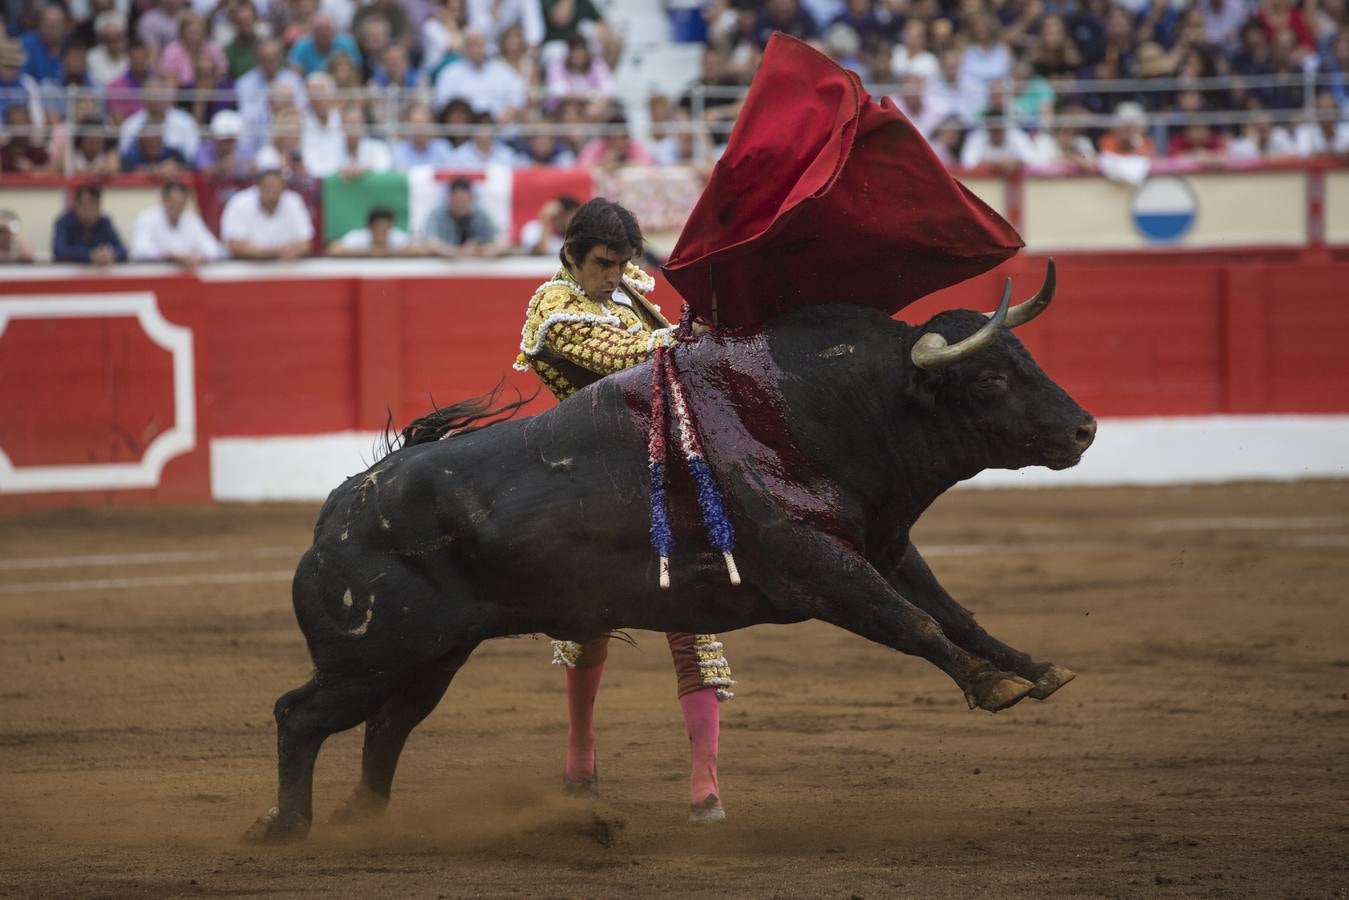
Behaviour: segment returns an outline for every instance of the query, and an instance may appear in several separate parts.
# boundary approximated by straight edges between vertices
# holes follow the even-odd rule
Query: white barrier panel
[[[1208,416],[1203,417],[1102,420],[1095,444],[1076,468],[1058,472],[1038,467],[1017,471],[987,471],[967,484],[972,487],[1044,487],[1150,485],[1329,478],[1349,478],[1349,416]],[[218,500],[321,500],[344,479],[365,469],[374,459],[381,436],[371,431],[327,435],[269,438],[218,438],[211,441],[213,497]]]

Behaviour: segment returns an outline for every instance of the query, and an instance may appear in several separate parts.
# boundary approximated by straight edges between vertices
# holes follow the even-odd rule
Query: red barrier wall
[[[525,301],[543,276],[459,276],[447,265],[444,275],[414,277],[370,268],[361,276],[278,277],[262,267],[226,281],[178,274],[15,281],[0,283],[0,312],[13,295],[94,295],[150,291],[167,322],[189,328],[195,353],[196,448],[172,457],[157,484],[146,488],[16,494],[0,482],[0,509],[56,503],[208,500],[210,436],[301,435],[382,428],[391,413],[397,427],[430,407],[485,393],[502,379],[530,394],[538,386],[532,374],[511,373]],[[1068,257],[1059,260],[1059,294],[1052,312],[1018,332],[1047,372],[1097,416],[1295,413],[1349,413],[1349,261],[1300,262],[1282,257],[1241,262],[1203,254],[1182,265],[1173,255],[1156,261]],[[136,319],[123,311],[100,318],[10,319],[0,338],[0,445],[17,469],[136,461],[154,437],[175,424],[170,355],[148,338]],[[1013,275],[1018,300],[1035,291],[1043,273],[1044,259],[1027,258],[918,302],[900,316],[917,323],[942,308],[992,308],[1005,275]],[[662,282],[654,297],[677,316],[678,298]],[[553,403],[545,391],[529,408],[536,411]]]

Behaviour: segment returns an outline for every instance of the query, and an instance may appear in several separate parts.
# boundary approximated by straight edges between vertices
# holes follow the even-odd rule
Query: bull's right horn
[[[953,345],[948,345],[944,337],[934,332],[925,333],[915,343],[911,352],[911,360],[918,368],[926,370],[937,370],[956,363],[977,353],[985,348],[993,341],[1008,315],[1011,292],[1011,278],[1006,280],[999,306],[988,322],[975,333]]]
[[[1040,290],[1028,300],[1009,308],[1005,324],[1010,329],[1016,328],[1034,319],[1047,307],[1053,298],[1056,287],[1056,268],[1054,259],[1050,257],[1047,261],[1046,274]]]

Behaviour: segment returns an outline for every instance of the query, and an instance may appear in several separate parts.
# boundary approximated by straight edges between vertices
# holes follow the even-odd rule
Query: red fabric
[[[800,304],[847,301],[874,306],[893,313],[924,295],[982,273],[1015,254],[1023,244],[1015,229],[949,175],[918,131],[887,97],[878,105],[862,87],[858,77],[803,43],[779,33],[772,37],[726,148],[663,271],[696,312],[723,325],[752,326]],[[713,287],[718,311],[713,315]]]

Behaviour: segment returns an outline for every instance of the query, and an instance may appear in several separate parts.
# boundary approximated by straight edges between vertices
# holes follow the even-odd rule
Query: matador
[[[539,286],[529,302],[515,369],[533,370],[560,401],[602,377],[643,362],[660,346],[672,343],[674,328],[646,298],[655,281],[632,261],[644,246],[640,228],[632,212],[617,204],[598,197],[580,207],[568,227],[560,255],[562,265],[552,279]],[[667,633],[677,679],[677,692],[691,749],[690,822],[713,823],[725,820],[717,776],[720,701],[730,697],[731,673],[716,634]],[[607,656],[608,634],[583,642],[553,641],[554,662],[566,667],[569,725],[563,788],[569,795],[598,795],[593,720],[594,705]]]

